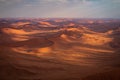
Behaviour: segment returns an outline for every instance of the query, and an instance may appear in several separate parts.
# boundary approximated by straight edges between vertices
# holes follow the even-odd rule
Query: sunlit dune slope
[[[51,26],[52,24],[48,22],[41,22],[43,21],[39,22],[40,24],[45,25]]]
[[[84,44],[97,45],[105,45],[112,41],[112,38],[109,38],[109,37],[98,34],[83,34],[82,38],[81,36],[81,40]]]
[[[36,31],[31,32],[27,32],[21,29],[17,29],[7,28],[3,28],[2,30],[3,34],[2,35],[4,34],[3,39],[7,40],[6,39],[5,36],[6,36],[11,39],[15,41],[24,41],[29,39],[29,36],[27,35],[31,35],[37,33]]]
[[[12,24],[11,25],[15,27],[16,26],[20,26],[18,27],[23,26],[31,23],[29,22],[17,22]]]
[[[5,28],[1,30],[4,31],[2,32],[9,34],[11,34],[16,35],[14,34],[19,35],[28,35],[38,33],[35,31],[31,32],[27,32],[21,29],[17,30],[18,29],[6,28]]]

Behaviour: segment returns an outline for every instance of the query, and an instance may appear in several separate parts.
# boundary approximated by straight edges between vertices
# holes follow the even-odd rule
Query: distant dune
[[[45,25],[51,26],[52,25],[48,22],[41,22],[43,21],[39,22],[40,24]]]

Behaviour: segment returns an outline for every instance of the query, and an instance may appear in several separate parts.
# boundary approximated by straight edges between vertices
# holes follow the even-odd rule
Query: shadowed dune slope
[[[116,70],[112,70],[107,72],[98,73],[87,77],[80,80],[119,80],[120,78],[120,69],[114,69]]]

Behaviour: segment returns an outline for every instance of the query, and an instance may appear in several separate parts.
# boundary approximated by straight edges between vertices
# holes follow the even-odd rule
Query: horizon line
[[[24,18],[29,19],[37,19],[42,18],[45,19],[43,18],[54,19],[120,19],[120,18],[93,18],[95,17],[91,18],[83,18],[77,17],[79,18],[75,17],[0,17],[0,19],[6,19],[11,18],[15,19],[19,18],[23,18],[26,19]]]

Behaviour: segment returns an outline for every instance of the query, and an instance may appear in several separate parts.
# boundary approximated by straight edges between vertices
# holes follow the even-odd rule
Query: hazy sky
[[[0,17],[54,17],[54,18],[58,17],[75,18],[120,18],[120,0],[0,0]]]

